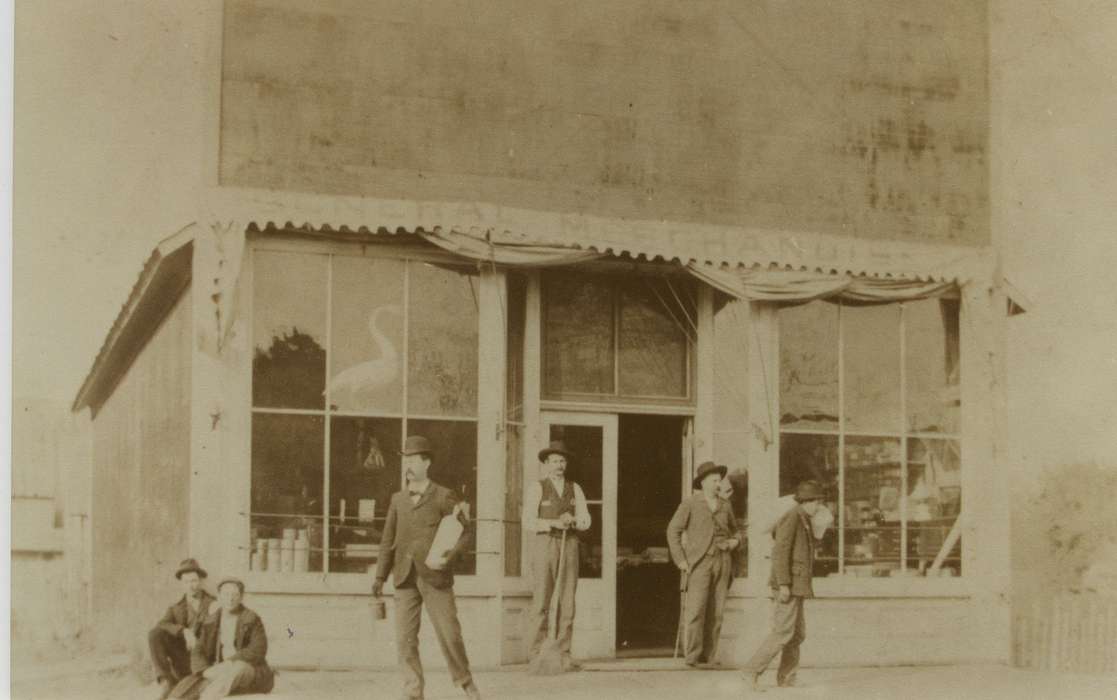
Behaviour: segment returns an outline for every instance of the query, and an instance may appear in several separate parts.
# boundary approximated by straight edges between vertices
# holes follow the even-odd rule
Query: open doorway
[[[682,496],[683,439],[687,418],[678,416],[633,415],[621,414],[618,426],[618,472],[616,618],[616,651],[618,656],[634,655],[645,656],[670,655],[675,641],[680,604],[679,593],[680,574],[670,561],[666,544],[666,527]]]

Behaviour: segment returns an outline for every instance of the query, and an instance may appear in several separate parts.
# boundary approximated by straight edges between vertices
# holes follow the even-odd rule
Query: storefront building
[[[235,2],[224,4],[219,113],[210,140],[213,181],[202,182],[198,220],[162,243],[149,260],[74,405],[92,408],[95,438],[94,544],[145,570],[157,568],[127,530],[150,532],[161,549],[199,556],[212,570],[241,576],[271,632],[270,656],[278,665],[346,667],[389,666],[395,658],[391,624],[372,620],[368,597],[386,503],[403,481],[397,452],[405,435],[424,434],[436,445],[432,478],[462,494],[474,518],[474,547],[458,566],[456,589],[470,657],[480,666],[522,663],[530,582],[520,511],[528,483],[538,478],[537,450],[562,438],[576,455],[569,474],[584,487],[594,522],[585,539],[574,654],[592,658],[670,653],[678,614],[678,574],[666,558],[665,527],[697,464],[710,458],[729,466],[733,506],[744,522],[808,477],[822,481],[837,522],[820,547],[806,656],[812,663],[865,664],[1005,660],[1009,648],[1008,478],[1003,458],[1003,325],[1015,307],[988,243],[982,127],[967,122],[972,104],[983,104],[983,53],[950,79],[913,80],[903,99],[932,105],[904,108],[907,144],[895,143],[880,113],[899,97],[875,83],[845,88],[836,98],[870,113],[849,118],[842,154],[823,148],[799,161],[846,170],[847,183],[790,172],[751,179],[757,208],[738,200],[718,173],[687,180],[703,166],[650,141],[640,147],[665,165],[627,163],[599,192],[552,167],[569,157],[531,140],[473,150],[473,170],[456,170],[454,142],[437,125],[486,130],[470,121],[503,99],[480,89],[463,94],[465,117],[425,112],[427,142],[450,153],[407,152],[407,114],[394,114],[398,151],[357,123],[339,125],[347,108],[318,109],[298,91],[335,90],[366,63],[290,66],[260,47],[294,33],[292,2]],[[725,662],[741,661],[767,630],[769,535],[749,529],[723,630]],[[722,172],[767,141],[684,113],[676,126],[709,136],[701,159]],[[333,39],[365,56],[339,18],[378,28],[376,12],[331,2],[305,41]],[[880,28],[959,39],[960,18],[935,23],[928,8],[918,17],[889,17]],[[781,193],[801,178],[827,190],[829,218]],[[673,35],[717,26],[713,18],[657,8]],[[136,584],[105,562],[93,603]],[[420,174],[413,185],[401,185],[398,165],[347,166],[360,148]],[[836,136],[801,122],[774,140],[787,146]],[[527,147],[533,158],[499,175],[494,152]],[[631,197],[637,178],[664,197]],[[846,162],[872,152],[872,176]],[[446,25],[411,17],[410,31]],[[843,16],[848,32],[863,36],[858,18]],[[492,56],[468,56],[465,66],[491,65]],[[934,192],[926,201],[900,201],[914,192]],[[349,145],[324,144],[357,130]],[[721,94],[716,82],[696,102]]]

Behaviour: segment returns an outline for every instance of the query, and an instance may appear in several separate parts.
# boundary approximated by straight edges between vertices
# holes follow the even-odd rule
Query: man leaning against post
[[[190,674],[190,653],[195,646],[198,630],[208,614],[210,605],[216,599],[202,587],[208,574],[193,557],[182,561],[175,574],[184,589],[183,597],[167,609],[163,617],[149,633],[148,638],[151,660],[155,670],[156,680],[160,687],[158,700],[166,698],[177,683]]]
[[[781,517],[773,531],[772,567],[769,582],[774,598],[772,630],[745,666],[746,679],[755,691],[761,691],[760,677],[776,655],[781,655],[777,673],[777,685],[781,687],[794,686],[800,655],[800,646],[806,637],[804,599],[813,597],[812,579],[815,545],[811,522],[821,506],[824,495],[818,481],[808,480],[798,484],[794,498],[798,504]]]

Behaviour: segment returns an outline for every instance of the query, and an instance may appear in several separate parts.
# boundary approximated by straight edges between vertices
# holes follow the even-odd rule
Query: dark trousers
[[[157,626],[149,632],[148,639],[150,654],[157,680],[166,680],[173,684],[190,674],[190,659],[182,633],[174,635]]]
[[[425,605],[454,684],[463,687],[472,681],[469,663],[464,645],[452,587],[443,589],[433,587],[413,570],[406,580],[395,589],[395,615],[398,662],[404,677],[404,697],[423,698],[424,680],[418,642],[422,607]]]
[[[728,589],[732,579],[732,560],[730,552],[711,549],[696,565],[688,576],[683,615],[685,622],[685,655],[687,664],[717,661],[717,652]]]
[[[804,611],[804,598],[792,595],[787,603],[781,603],[777,596],[774,600],[772,630],[745,667],[746,674],[758,674],[764,671],[777,654],[781,654],[777,674],[777,684],[782,685],[792,682],[799,664],[800,646],[806,637],[806,631]]]
[[[579,573],[580,546],[577,538],[573,534],[567,533],[563,560],[560,564],[559,556],[562,545],[562,538],[543,533],[534,535],[532,558],[533,594],[531,617],[532,641],[530,651],[531,659],[539,654],[548,633],[548,621],[552,599],[556,586],[556,575],[560,589],[556,625],[560,647],[563,654],[568,657],[571,651],[576,591]]]

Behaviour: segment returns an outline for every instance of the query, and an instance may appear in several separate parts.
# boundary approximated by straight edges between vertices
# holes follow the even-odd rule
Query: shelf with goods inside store
[[[322,515],[256,512],[251,513],[251,533],[250,570],[255,572],[282,573],[331,572],[336,573],[372,573],[377,561],[385,518],[376,511],[377,505],[375,499],[360,499],[353,509],[343,498],[339,504],[340,512],[329,517],[329,547],[325,546]]]

